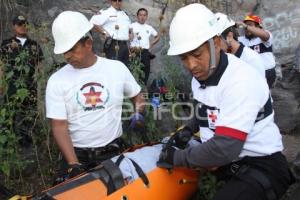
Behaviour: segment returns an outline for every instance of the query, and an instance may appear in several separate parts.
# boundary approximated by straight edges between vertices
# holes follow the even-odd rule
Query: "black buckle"
[[[239,171],[240,167],[241,166],[235,163],[233,163],[230,167],[230,169],[231,173],[235,174]]]

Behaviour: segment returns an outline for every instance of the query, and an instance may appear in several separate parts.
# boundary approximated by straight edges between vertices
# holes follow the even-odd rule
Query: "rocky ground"
[[[300,150],[300,134],[298,135],[283,135],[283,140],[284,146],[285,148],[283,153],[286,155],[287,159],[292,167],[293,167],[293,161],[294,161],[297,154]],[[286,200],[299,200],[300,198],[300,183],[295,183],[297,184],[292,185],[287,193],[287,196],[282,199]]]
[[[284,151],[283,152],[286,156],[291,168],[293,168],[293,162],[295,159],[298,152],[300,152],[300,143],[299,114],[299,106],[300,92],[299,88],[300,84],[300,73],[293,69],[292,65],[288,67],[283,66],[282,71],[282,79],[275,84],[275,88],[272,89],[272,96],[274,100],[275,115],[275,119],[280,129],[283,134]],[[283,200],[300,200],[300,185],[299,180],[297,184],[292,185]]]

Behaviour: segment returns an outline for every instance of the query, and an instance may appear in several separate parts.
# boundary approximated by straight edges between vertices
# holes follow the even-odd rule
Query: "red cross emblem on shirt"
[[[217,118],[217,115],[213,114],[215,113],[211,111],[211,115],[210,113],[208,116],[211,120],[212,122],[216,122]]]
[[[101,92],[96,92],[94,88],[95,87],[91,87],[89,93],[84,93],[83,95],[85,96],[86,100],[85,104],[91,104],[93,107],[96,106],[97,103],[102,102],[101,98],[100,100]]]
[[[258,53],[260,53],[260,46],[259,45],[255,45],[254,48],[254,50]]]

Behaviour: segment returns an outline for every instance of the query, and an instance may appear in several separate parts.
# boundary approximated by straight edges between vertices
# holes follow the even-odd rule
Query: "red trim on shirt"
[[[216,126],[215,134],[217,135],[221,135],[230,137],[243,141],[245,141],[247,136],[247,133],[240,131],[236,129],[228,128],[229,127],[218,126],[217,128]]]

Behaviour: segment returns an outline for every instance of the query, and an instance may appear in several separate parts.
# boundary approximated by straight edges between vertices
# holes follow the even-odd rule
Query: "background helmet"
[[[52,25],[52,32],[54,39],[55,44],[54,51],[55,54],[61,54],[66,52],[69,50],[83,37],[93,28],[93,24],[89,22],[87,18],[82,14],[78,12],[68,11],[64,11],[57,16]]]
[[[170,47],[168,51],[168,55],[179,55],[193,50],[197,48],[204,43],[215,36],[219,34],[219,29],[218,25],[217,20],[214,14],[204,5],[195,3],[184,7],[179,9],[176,13],[171,23],[169,32],[170,38]]]
[[[219,27],[219,34],[221,34],[227,29],[230,27],[234,26],[235,24],[235,22],[228,16],[222,13],[216,13],[215,15],[217,19]]]
[[[248,21],[252,21],[256,23],[260,26],[262,27],[262,21],[260,17],[255,15],[248,15],[244,18],[244,22]]]

